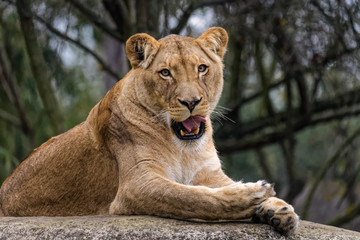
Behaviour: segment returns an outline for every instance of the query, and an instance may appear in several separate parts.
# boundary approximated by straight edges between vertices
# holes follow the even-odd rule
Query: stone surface
[[[335,240],[346,239],[353,240],[360,239],[360,233],[305,221],[302,221],[300,226],[294,235],[287,237],[281,235],[273,231],[271,227],[267,225],[244,222],[208,223],[192,222],[146,216],[86,216],[82,217],[24,217],[20,218],[10,217],[4,217],[0,218],[0,240],[23,239],[31,240],[36,239],[138,239],[195,239],[199,240],[204,239],[252,239],[256,240],[265,239],[288,239],[293,240],[297,239],[302,240],[307,239],[322,240],[337,239]]]

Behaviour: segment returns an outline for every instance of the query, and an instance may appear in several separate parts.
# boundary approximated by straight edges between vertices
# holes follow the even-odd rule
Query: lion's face
[[[177,137],[182,140],[192,140],[200,138],[205,132],[206,121],[209,120],[209,116],[219,100],[222,91],[223,83],[223,78],[222,73],[223,69],[222,58],[224,54],[227,41],[227,33],[221,28],[211,28],[197,39],[175,35],[171,35],[158,41],[146,34],[138,34],[129,39],[127,43],[127,53],[132,64],[134,71],[138,72],[138,76],[135,80],[137,97],[142,104],[156,115],[161,117],[172,130]]]

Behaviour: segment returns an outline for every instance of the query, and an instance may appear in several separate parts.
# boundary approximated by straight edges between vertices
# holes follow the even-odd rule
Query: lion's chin
[[[181,140],[194,140],[198,139],[202,137],[205,131],[205,124],[206,120],[204,117],[200,116],[190,116],[189,118],[181,122],[173,121],[172,122],[171,126],[176,136]]]

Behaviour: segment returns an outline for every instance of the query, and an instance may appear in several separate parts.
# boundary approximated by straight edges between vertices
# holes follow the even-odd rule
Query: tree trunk
[[[30,62],[32,72],[34,77],[36,81],[38,91],[43,103],[44,107],[46,113],[49,118],[51,126],[55,134],[64,131],[63,117],[61,112],[51,84],[51,77],[49,73],[44,59],[43,54],[38,42],[37,35],[35,29],[34,24],[31,17],[31,12],[30,1],[26,0],[17,0],[16,5],[17,11],[19,15],[21,27],[25,42],[26,47]]]

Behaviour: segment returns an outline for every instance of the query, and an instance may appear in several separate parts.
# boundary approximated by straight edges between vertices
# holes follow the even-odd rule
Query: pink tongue
[[[183,125],[189,133],[190,133],[195,130],[199,128],[201,123],[202,122],[206,123],[206,118],[205,118],[201,116],[197,115],[195,116],[191,116],[187,119],[182,122]]]

